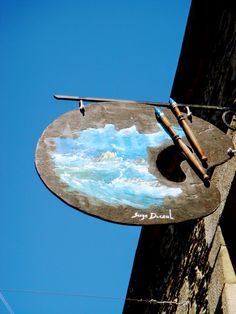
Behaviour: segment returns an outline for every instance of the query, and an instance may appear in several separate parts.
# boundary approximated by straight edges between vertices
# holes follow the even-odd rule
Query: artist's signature
[[[172,214],[172,210],[170,209],[168,212],[168,214],[158,214],[153,212],[147,213],[141,213],[137,212],[130,218],[135,219],[139,219],[137,220],[142,221],[146,219],[151,220],[158,219],[156,220],[161,220],[165,219],[174,220],[174,218]]]

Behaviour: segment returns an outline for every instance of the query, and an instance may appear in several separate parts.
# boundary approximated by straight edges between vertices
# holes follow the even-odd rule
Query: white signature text
[[[158,214],[153,212],[149,213],[144,213],[146,214],[137,212],[130,218],[134,219],[137,219],[141,221],[143,221],[145,219],[153,220],[154,219],[167,219],[174,220],[174,217],[172,215],[172,211],[171,208],[168,212],[168,214]]]

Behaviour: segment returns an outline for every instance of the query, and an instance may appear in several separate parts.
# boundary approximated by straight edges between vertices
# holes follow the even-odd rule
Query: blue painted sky
[[[1,153],[0,157],[1,189],[0,230],[1,251],[0,266],[0,313],[33,314],[93,314],[97,313],[110,314],[121,313],[123,306],[140,230],[140,227],[122,226],[102,221],[79,212],[66,205],[49,192],[37,175],[34,165],[34,157],[37,141],[44,129],[54,120],[67,111],[75,108],[75,104],[68,102],[60,102],[53,99],[52,94],[61,94],[130,99],[168,101],[169,96],[175,73],[190,4],[190,0],[120,1],[109,0],[91,1],[60,1],[11,0],[0,2],[0,38],[1,42],[0,57],[1,66],[0,77],[1,99]]]

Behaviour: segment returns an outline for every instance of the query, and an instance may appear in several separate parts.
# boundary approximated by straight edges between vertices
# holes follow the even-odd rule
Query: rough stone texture
[[[236,2],[232,0],[220,1],[209,0],[205,1],[201,0],[193,0],[191,8],[183,45],[175,79],[172,91],[172,96],[177,102],[188,103],[194,103],[206,105],[232,106],[236,98],[236,87],[235,83],[236,77]],[[226,131],[226,129],[222,122],[220,112],[193,110],[195,114],[209,121]]]
[[[223,313],[228,314],[235,314],[236,304],[236,283],[232,284],[230,284],[226,283],[224,288],[222,296],[222,309]]]
[[[218,209],[211,215],[201,220],[160,227],[143,227],[130,281],[127,298],[147,300],[146,302],[134,302],[127,300],[124,309],[124,313],[207,313],[236,313],[236,308],[233,308],[232,294],[235,290],[235,286],[228,286],[225,271],[224,264],[226,248],[222,248],[223,240],[218,227],[221,215],[227,203],[227,198],[230,190],[235,195],[234,185],[230,186],[235,176],[236,162],[234,158],[214,171],[214,178],[221,193],[221,203]],[[226,106],[232,106],[236,96],[236,1],[193,0],[192,4],[181,54],[172,92],[172,98],[181,103],[193,103]],[[216,125],[223,130],[227,131],[218,112],[198,110],[196,114]],[[236,136],[230,131],[227,136],[231,136],[235,145]],[[161,304],[147,301],[152,299],[164,302]],[[187,306],[182,302],[189,302]],[[235,234],[233,229],[230,234]],[[178,306],[175,302],[182,303]]]
[[[208,306],[211,313],[215,313],[217,309],[217,306],[220,299],[220,304],[221,302],[221,295],[225,285],[226,284],[236,283],[236,277],[229,257],[227,248],[225,246],[221,246],[214,266],[211,278],[208,289],[208,300],[209,304]],[[236,308],[233,310],[236,311]],[[235,298],[236,300],[236,296],[235,294]]]

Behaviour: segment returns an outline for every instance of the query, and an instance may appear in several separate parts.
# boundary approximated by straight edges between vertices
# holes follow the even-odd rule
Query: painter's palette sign
[[[166,133],[158,124],[154,115],[153,108],[142,105],[101,103],[88,106],[84,118],[77,109],[63,115],[56,120],[44,131],[37,145],[36,158],[36,166],[40,176],[48,188],[68,204],[89,214],[114,222],[138,225],[174,223],[204,216],[209,214],[216,209],[220,201],[220,195],[218,190],[213,184],[207,189],[202,182],[185,161],[181,164],[184,174],[184,179],[179,182],[175,182],[164,176],[157,166],[157,158],[161,151],[173,144]],[[216,158],[222,158],[216,150],[220,142],[225,148],[225,152],[231,143],[222,132],[202,120],[195,118],[193,130],[198,134],[205,134],[200,140],[202,145],[212,162],[217,162]],[[175,129],[180,136],[184,137],[182,129],[176,125],[174,118],[167,112],[168,117],[175,123]],[[171,161],[172,156],[167,156]]]

